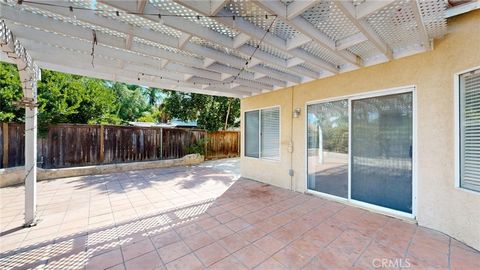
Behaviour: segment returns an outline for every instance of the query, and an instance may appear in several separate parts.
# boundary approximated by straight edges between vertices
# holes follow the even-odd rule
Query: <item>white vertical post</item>
[[[25,175],[25,226],[27,227],[36,225],[36,193],[37,171],[36,165],[37,161],[37,112],[38,110],[36,106],[29,107],[27,106],[25,110]]]
[[[0,20],[0,51],[6,54],[17,66],[24,96],[18,104],[25,107],[25,198],[25,222],[24,226],[28,227],[36,225],[36,178],[37,144],[37,81],[40,80],[41,72],[32,59],[28,52],[22,45],[20,41],[16,39],[3,20]]]

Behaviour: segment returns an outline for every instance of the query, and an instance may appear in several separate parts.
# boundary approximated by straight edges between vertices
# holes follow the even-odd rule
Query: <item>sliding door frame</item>
[[[305,137],[305,151],[304,155],[305,159],[305,188],[306,192],[311,194],[360,207],[392,216],[411,219],[415,219],[417,214],[417,128],[417,124],[416,85],[408,85],[406,86],[379,90],[331,98],[306,102],[305,107],[305,129],[304,133]],[[352,108],[352,101],[355,100],[399,94],[405,94],[410,92],[412,95],[412,178],[412,213],[408,213],[356,200],[351,198],[351,173],[352,167],[351,144],[352,140],[351,136],[352,132],[352,122],[351,118]],[[320,104],[340,100],[348,100],[348,123],[349,127],[348,150],[348,197],[344,198],[326,193],[308,189],[308,146],[307,142],[308,138],[308,106],[311,105]]]

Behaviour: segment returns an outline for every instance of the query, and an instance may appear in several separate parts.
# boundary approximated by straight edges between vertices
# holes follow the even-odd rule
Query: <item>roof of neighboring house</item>
[[[169,128],[176,127],[190,127],[192,128],[197,127],[197,121],[182,121],[178,119],[174,119],[167,123],[163,123],[143,122],[129,122],[129,126],[130,125],[138,127],[171,127]]]

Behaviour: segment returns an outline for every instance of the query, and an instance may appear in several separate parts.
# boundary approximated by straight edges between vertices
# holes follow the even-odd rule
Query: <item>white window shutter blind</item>
[[[250,157],[254,157],[259,158],[259,110],[253,111],[245,112],[245,154],[243,155]]]
[[[480,69],[475,72],[471,72],[460,76],[460,117],[461,149],[460,147],[461,173],[460,186],[467,189],[478,191],[480,192]]]
[[[273,159],[279,159],[280,129],[280,115],[279,108],[272,108],[268,109],[261,110],[261,148],[260,152],[262,158]]]

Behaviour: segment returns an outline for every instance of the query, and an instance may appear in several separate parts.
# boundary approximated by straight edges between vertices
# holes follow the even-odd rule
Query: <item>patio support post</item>
[[[36,106],[25,107],[25,179],[25,222],[24,226],[28,227],[36,225],[36,195],[37,169],[36,165],[37,161],[37,116],[38,110]]]
[[[0,20],[0,56],[10,62],[16,64],[19,72],[19,76],[23,93],[23,98],[14,104],[25,109],[25,222],[24,226],[28,227],[36,225],[36,191],[37,171],[36,167],[37,157],[37,115],[38,111],[37,106],[37,82],[40,78],[40,70],[19,40],[17,40],[11,31],[7,26],[4,20]]]
[[[37,117],[38,113],[37,102],[37,82],[40,78],[40,70],[35,68],[35,72],[25,72],[25,66],[16,64],[19,70],[20,79],[22,83],[23,92],[24,96],[19,105],[25,107],[25,221],[24,226],[27,227],[35,226],[37,221],[36,216],[36,199],[37,165]]]

